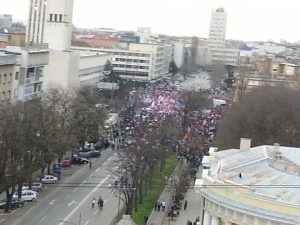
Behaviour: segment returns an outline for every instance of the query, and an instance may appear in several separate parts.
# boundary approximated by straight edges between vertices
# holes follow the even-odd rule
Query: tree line
[[[44,92],[41,98],[26,102],[18,102],[14,104],[8,103],[2,104],[0,108],[0,191],[6,191],[7,203],[11,201],[13,194],[17,191],[21,194],[21,189],[24,182],[28,183],[30,188],[33,178],[33,173],[40,170],[41,174],[50,173],[52,163],[56,161],[59,162],[63,159],[64,154],[68,152],[72,152],[84,145],[86,140],[94,140],[99,138],[99,129],[105,118],[106,114],[103,108],[96,107],[99,99],[91,90],[82,89],[77,91],[69,90],[65,90],[53,87]],[[6,213],[9,209],[9,204],[6,204]]]

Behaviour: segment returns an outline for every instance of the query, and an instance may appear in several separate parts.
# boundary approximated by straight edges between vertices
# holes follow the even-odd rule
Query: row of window
[[[151,54],[136,53],[121,52],[117,52],[113,54],[120,55],[130,56],[145,57],[149,57],[150,55]]]
[[[148,77],[148,73],[140,72],[136,73],[138,72],[124,71],[115,71],[116,74],[123,76],[131,76],[144,77]]]
[[[117,58],[115,58],[114,61],[125,62],[132,62],[145,63],[149,63],[149,60],[145,60],[131,59]]]
[[[11,73],[8,74],[8,75],[4,73],[3,76],[1,73],[0,76],[0,84],[4,84],[3,85],[7,83],[11,83],[13,78],[12,79],[13,74]],[[15,74],[15,80],[18,80],[19,73],[17,71]]]
[[[50,22],[64,22],[63,18],[64,19],[66,20],[66,15],[58,14],[50,14],[49,21]]]
[[[2,92],[1,99],[3,101],[9,101],[12,97],[12,95],[11,90],[9,90],[5,92],[5,91]],[[17,96],[17,89],[14,89],[14,94],[13,92],[15,99]]]
[[[114,64],[114,67],[119,68],[127,68],[142,69],[149,69],[149,67],[148,66],[144,66],[132,65],[126,65],[118,64]]]

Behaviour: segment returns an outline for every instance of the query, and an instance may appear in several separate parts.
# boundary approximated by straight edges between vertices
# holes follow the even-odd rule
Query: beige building
[[[299,80],[294,77],[279,77],[265,76],[253,74],[249,74],[247,75],[239,75],[235,76],[235,80],[234,101],[238,101],[240,97],[256,88],[261,87],[281,87],[298,88],[299,86]]]
[[[17,88],[19,76],[19,66],[17,62],[17,56],[14,54],[8,54],[4,52],[0,52],[0,101],[1,103],[10,102],[14,102],[17,98],[18,97]]]
[[[282,147],[277,144],[273,146],[265,145],[251,148],[251,139],[241,139],[240,149],[233,149],[217,152],[213,149],[210,150],[209,163],[208,169],[204,169],[203,174],[203,186],[200,191],[202,198],[202,209],[200,221],[202,225],[300,225],[300,219],[300,152],[300,148]]]

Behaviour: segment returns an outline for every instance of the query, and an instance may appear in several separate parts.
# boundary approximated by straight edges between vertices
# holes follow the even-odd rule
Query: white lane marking
[[[50,201],[49,204],[50,205],[55,204],[53,203],[57,200],[53,199],[55,200]]]
[[[69,220],[69,219],[82,205],[88,198],[90,198],[91,195],[96,192],[96,191],[102,184],[106,182],[106,181],[110,176],[112,174],[108,174],[92,191],[74,208],[68,215],[68,216],[63,219],[65,221]],[[62,225],[65,223],[63,222],[62,222],[58,225]]]
[[[83,225],[87,225],[89,223],[89,219],[88,221]]]
[[[0,219],[0,223],[2,223],[4,220],[5,219]]]
[[[93,214],[94,215],[96,215],[99,210],[98,208]]]
[[[96,172],[98,172],[100,168],[99,166],[96,170]]]
[[[71,192],[76,192],[78,188],[76,188]]]
[[[109,162],[110,161],[116,156],[114,155],[109,158],[103,163],[101,164],[104,166],[108,164]]]
[[[41,222],[46,219],[47,216],[45,216],[39,221]]]
[[[103,206],[107,201],[108,199],[105,199],[103,203]]]
[[[76,202],[74,200],[72,201],[67,205],[70,206]]]

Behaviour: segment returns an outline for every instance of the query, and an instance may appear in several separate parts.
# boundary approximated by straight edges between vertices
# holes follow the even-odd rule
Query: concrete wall
[[[43,89],[45,90],[50,85],[59,85],[65,88],[80,88],[79,73],[79,68],[80,56],[79,52],[51,50],[49,56],[49,64],[45,68],[45,72]]]

